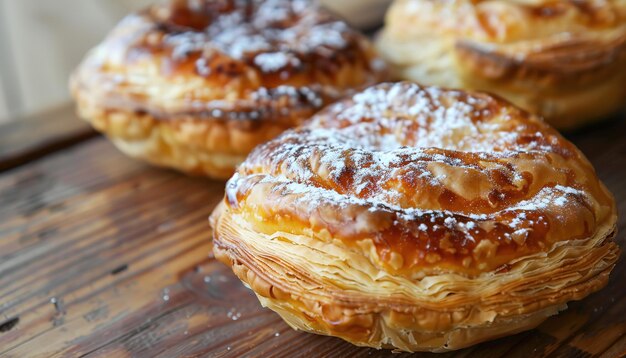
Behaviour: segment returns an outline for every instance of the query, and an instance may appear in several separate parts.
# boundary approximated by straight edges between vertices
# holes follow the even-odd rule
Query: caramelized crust
[[[92,50],[73,76],[72,91],[78,102],[80,114],[109,136],[128,153],[156,163],[188,171],[220,177],[229,177],[236,166],[255,146],[300,123],[322,107],[357,88],[377,82],[386,75],[383,66],[364,37],[327,13],[301,0],[241,1],[232,0],[194,1],[189,0],[154,6],[125,18],[99,46]]]
[[[238,276],[258,294],[262,303],[277,311],[293,327],[318,333],[335,335],[359,345],[396,348],[407,351],[456,349],[495,337],[531,328],[573,301],[603,287],[620,251],[612,240],[616,229],[615,202],[580,151],[538,118],[486,94],[423,87],[408,83],[377,85],[327,108],[303,125],[255,149],[227,184],[225,200],[212,216],[216,256],[233,267]]]
[[[491,0],[487,1],[453,0],[397,0],[387,14],[386,25],[377,45],[393,66],[396,77],[413,79],[421,83],[490,91],[506,98],[523,108],[542,115],[557,128],[573,128],[589,121],[607,116],[621,107],[626,97],[626,0],[589,0],[577,1],[561,0],[513,1]]]

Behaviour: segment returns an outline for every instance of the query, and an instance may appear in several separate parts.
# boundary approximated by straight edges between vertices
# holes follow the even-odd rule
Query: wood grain
[[[41,114],[15,120],[8,124],[2,126],[0,132],[0,171],[7,170],[41,157],[47,154],[70,146],[97,135],[86,122],[79,121],[75,115],[73,105],[68,104]]]
[[[227,268],[214,260],[210,254],[210,234],[207,218],[215,204],[222,198],[224,183],[184,176],[170,171],[155,169],[124,157],[102,138],[92,138],[34,161],[22,155],[17,167],[0,175],[0,357],[92,356],[103,357],[119,356],[156,357],[194,356],[307,357],[344,356],[356,357],[383,356],[403,357],[408,355],[355,347],[338,339],[293,331],[272,312],[261,308],[253,294],[240,283]],[[595,356],[614,357],[626,355],[626,264],[621,258],[606,288],[582,301],[572,303],[567,311],[549,320],[535,330],[443,355],[421,354],[416,356],[463,357]],[[621,213],[626,212],[626,135],[626,120],[620,118],[569,136],[596,165],[599,175],[615,195]],[[623,248],[626,219],[621,215],[618,239]],[[21,153],[34,151],[24,146]]]

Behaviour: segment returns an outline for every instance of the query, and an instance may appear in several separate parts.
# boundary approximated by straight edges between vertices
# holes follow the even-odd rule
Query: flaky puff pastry
[[[233,173],[235,168],[255,146],[302,122],[322,107],[360,87],[378,82],[386,73],[382,61],[376,57],[372,46],[366,38],[326,12],[304,0],[182,0],[154,6],[125,18],[100,45],[90,52],[73,76],[71,85],[80,115],[109,137],[124,152],[156,164],[192,173],[228,179]]]
[[[417,81],[423,84],[488,91],[502,96],[525,109],[545,117],[548,122],[560,129],[571,129],[607,116],[619,109],[626,101],[626,0],[516,0],[396,0],[387,14],[385,27],[378,39],[377,45],[382,54],[390,63],[396,77]]]
[[[617,222],[615,202],[581,152],[542,120],[489,95],[401,83],[377,85],[327,108],[303,125],[255,149],[227,184],[225,199],[211,216],[216,257],[232,267],[237,276],[256,293],[262,304],[279,313],[295,329],[340,337],[356,345],[412,351],[441,351],[458,349],[489,339],[529,329],[566,307],[568,301],[581,299],[604,286],[620,252],[613,240]]]

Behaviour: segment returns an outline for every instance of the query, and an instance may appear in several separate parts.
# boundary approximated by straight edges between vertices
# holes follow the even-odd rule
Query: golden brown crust
[[[397,348],[405,351],[458,349],[491,338],[531,328],[564,307],[568,301],[580,299],[604,286],[620,250],[612,240],[616,229],[615,202],[583,155],[570,143],[537,118],[485,94],[419,87],[413,83],[381,84],[327,108],[301,126],[254,150],[227,185],[225,200],[212,216],[216,257],[233,267],[235,273],[255,291],[263,304],[277,311],[294,328],[337,336],[359,345]]]
[[[167,5],[156,5],[124,19],[101,44],[90,53],[73,76],[72,91],[78,103],[81,115],[94,123],[126,151],[154,162],[186,171],[203,172],[212,176],[227,177],[234,171],[234,164],[243,157],[255,146],[309,117],[324,105],[362,86],[374,83],[385,76],[385,71],[367,39],[320,9],[309,6],[298,0],[249,1],[172,1]],[[129,128],[134,121],[140,121],[146,135],[140,138]],[[224,139],[211,133],[223,134]]]
[[[499,94],[528,110],[541,115],[558,128],[572,128],[593,120],[605,117],[620,108],[626,98],[626,0],[544,1],[397,0],[388,13],[385,27],[377,46],[395,68],[396,76],[428,84],[484,90]]]

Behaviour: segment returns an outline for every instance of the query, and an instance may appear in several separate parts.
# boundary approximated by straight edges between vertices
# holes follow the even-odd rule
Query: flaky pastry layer
[[[626,96],[626,0],[588,0],[575,2],[563,0],[512,1],[492,0],[488,1],[452,0],[396,0],[387,14],[385,27],[378,39],[377,47],[392,66],[396,77],[414,80],[424,84],[489,91],[502,96],[525,109],[543,116],[557,128],[573,128],[607,116],[622,107]]]
[[[235,167],[255,146],[300,123],[325,105],[361,87],[375,83],[386,76],[384,66],[365,37],[324,11],[302,0],[240,1],[202,1],[172,0],[167,4],[153,6],[125,18],[100,45],[91,51],[72,77],[71,86],[81,115],[110,137],[123,151],[151,162],[190,172],[225,178],[232,175]]]
[[[293,328],[340,337],[357,345],[413,351],[439,351],[457,349],[489,339],[529,329],[566,307],[568,301],[580,299],[604,286],[620,252],[613,240],[617,220],[614,200],[580,151],[538,118],[488,95],[399,83],[377,85],[325,109],[305,124],[255,149],[227,184],[225,199],[212,216],[215,256],[233,268],[238,277],[254,290],[263,304],[279,313]]]

